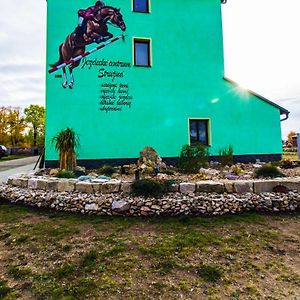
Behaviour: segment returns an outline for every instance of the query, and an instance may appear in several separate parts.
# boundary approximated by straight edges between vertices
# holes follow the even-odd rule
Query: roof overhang
[[[246,89],[247,92],[255,96],[256,97],[278,109],[279,109],[280,113],[280,115],[286,115],[286,118],[285,118],[280,121],[286,120],[288,117],[290,112],[286,109],[279,105],[260,95],[255,92],[252,91],[248,89]],[[236,82],[226,77],[223,77],[224,80],[235,86],[239,86],[240,85]]]

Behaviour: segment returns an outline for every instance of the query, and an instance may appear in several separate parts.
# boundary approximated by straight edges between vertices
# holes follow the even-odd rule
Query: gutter
[[[288,119],[289,117],[290,112],[286,112],[285,115],[286,116],[282,119],[280,119],[280,122],[282,122]]]

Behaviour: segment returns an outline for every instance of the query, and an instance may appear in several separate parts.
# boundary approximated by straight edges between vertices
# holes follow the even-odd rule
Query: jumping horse
[[[123,31],[127,29],[121,13],[119,9],[109,6],[105,6],[96,11],[95,11],[93,20],[88,20],[85,25],[83,31],[76,30],[67,36],[64,42],[60,45],[59,50],[59,61],[51,65],[51,67],[55,67],[71,59],[84,53],[87,45],[94,43],[94,42],[99,43],[104,42],[113,37],[113,34],[109,33],[107,24],[111,24],[119,28]],[[74,85],[73,69],[80,65],[80,59],[70,65],[69,69],[71,81],[68,83],[66,67],[62,67],[64,81],[61,86],[65,89],[68,85],[71,90]]]

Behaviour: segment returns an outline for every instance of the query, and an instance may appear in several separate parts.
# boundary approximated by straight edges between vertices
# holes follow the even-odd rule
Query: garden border
[[[84,182],[73,179],[65,179],[38,177],[22,177],[8,178],[8,184],[0,186],[0,198],[16,203],[32,206],[42,207],[62,211],[77,212],[86,214],[109,215],[144,216],[204,215],[211,216],[250,211],[266,211],[270,212],[295,211],[300,208],[300,178],[286,179],[235,181],[200,181],[196,183],[188,182],[173,184],[169,187],[169,192],[160,198],[147,198],[130,195],[132,182],[124,182],[113,180],[104,183],[96,182]],[[282,193],[273,192],[274,187],[280,186]]]

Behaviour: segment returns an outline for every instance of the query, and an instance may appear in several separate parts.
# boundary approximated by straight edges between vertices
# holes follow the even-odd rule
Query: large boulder
[[[155,171],[155,168],[158,168],[158,170],[166,168],[165,162],[164,164],[162,160],[162,159],[159,155],[155,150],[155,149],[149,146],[147,146],[140,152],[140,156],[138,162],[138,167],[145,173],[151,173]]]

